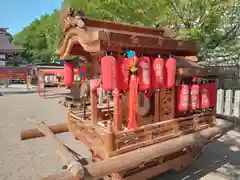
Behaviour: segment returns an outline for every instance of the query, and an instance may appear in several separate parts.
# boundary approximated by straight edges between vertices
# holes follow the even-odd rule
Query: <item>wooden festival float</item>
[[[44,136],[44,135],[50,138],[63,159],[67,162],[68,171],[63,173],[44,178],[45,180],[62,179],[80,179],[103,178],[108,179],[148,179],[171,169],[179,171],[188,166],[192,160],[196,159],[204,146],[233,128],[233,124],[229,122],[216,120],[216,80],[219,75],[218,69],[201,67],[191,60],[185,60],[184,56],[196,56],[197,50],[197,42],[177,40],[165,36],[164,30],[159,28],[148,28],[93,19],[82,16],[71,9],[63,18],[64,32],[65,36],[59,50],[59,56],[63,60],[72,55],[85,56],[88,66],[87,73],[90,80],[90,105],[84,105],[80,108],[69,108],[67,123],[47,127],[43,122],[38,123],[38,128],[24,131],[21,133],[22,140]],[[79,160],[58,140],[54,134],[70,131],[76,139],[83,142],[92,153],[92,160],[82,163],[83,157]],[[65,61],[65,85],[71,86],[73,82],[73,69],[71,61]],[[97,92],[101,88],[107,93],[107,102],[102,102]],[[84,93],[78,95],[84,97]]]

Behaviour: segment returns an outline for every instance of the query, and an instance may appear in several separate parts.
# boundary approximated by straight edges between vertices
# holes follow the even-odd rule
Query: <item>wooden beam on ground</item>
[[[54,134],[45,124],[44,122],[40,122],[38,125],[38,130],[42,132],[46,137],[48,137],[51,142],[51,145],[55,148],[57,152],[63,160],[67,163],[68,169],[68,171],[72,173],[72,176],[79,180],[83,178],[84,176],[84,169],[82,165],[79,161],[66,147]]]

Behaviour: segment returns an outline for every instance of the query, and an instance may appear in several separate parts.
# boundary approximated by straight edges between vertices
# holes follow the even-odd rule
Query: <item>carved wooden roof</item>
[[[111,51],[115,51],[120,52],[127,49],[132,49],[136,51],[136,53],[143,53],[149,55],[168,55],[169,53],[173,54],[177,56],[195,56],[197,53],[197,43],[194,41],[186,41],[176,40],[170,37],[164,36],[165,30],[160,28],[152,28],[142,27],[126,24],[122,24],[114,22],[109,21],[92,19],[87,17],[81,11],[80,13],[72,10],[73,9],[69,9],[62,15],[61,19],[63,27],[64,37],[58,52],[60,59],[64,59],[71,55],[83,56],[90,60],[92,56],[96,55],[100,55],[104,52]]]

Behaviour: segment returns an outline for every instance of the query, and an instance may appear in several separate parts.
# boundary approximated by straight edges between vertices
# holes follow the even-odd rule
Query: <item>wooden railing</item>
[[[115,140],[116,138],[115,145],[116,149],[115,153],[118,154],[149,145],[167,140],[175,137],[204,129],[213,125],[215,121],[212,115],[212,112],[205,112],[203,113],[197,114],[185,117],[182,117],[166,121],[146,125],[141,127],[136,130],[126,130],[120,131],[115,133]]]

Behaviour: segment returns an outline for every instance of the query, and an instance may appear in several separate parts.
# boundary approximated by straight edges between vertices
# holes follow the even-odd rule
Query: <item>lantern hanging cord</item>
[[[108,92],[107,101],[107,110],[108,116],[111,116],[110,112],[109,108],[110,110],[110,92]]]

